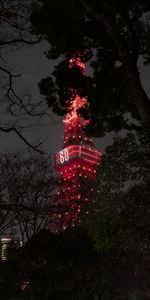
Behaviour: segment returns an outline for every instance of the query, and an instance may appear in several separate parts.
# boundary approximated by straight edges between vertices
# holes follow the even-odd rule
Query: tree
[[[58,235],[49,234],[51,232],[44,230],[36,235],[22,248],[18,251],[16,253],[8,263],[6,262],[5,266],[0,265],[0,272],[1,278],[0,291],[2,292],[6,286],[6,282],[11,282],[11,288],[13,285],[11,296],[15,297],[15,291],[19,289],[21,293],[17,299],[22,296],[22,299],[39,299],[44,300],[52,298],[55,299],[69,299],[74,295],[75,299],[85,299],[86,294],[88,298],[88,291],[90,292],[89,284],[90,284],[89,278],[94,274],[94,269],[96,265],[97,257],[95,256],[93,260],[94,250],[91,242],[84,232],[82,232],[75,229]],[[10,279],[12,276],[5,277],[5,272],[10,268],[15,268],[16,282]],[[91,261],[93,261],[93,266],[91,269]],[[86,276],[82,275],[87,271]],[[4,279],[7,281],[3,284]],[[79,286],[82,290],[81,294]],[[95,278],[98,276],[95,273]],[[96,284],[91,282],[92,285]],[[22,286],[22,293],[21,291]]]
[[[116,263],[116,277],[114,281],[117,280],[120,287],[120,292],[112,278],[111,286],[113,295],[117,296],[120,293],[128,298],[130,294],[139,295],[140,299],[147,299],[149,288],[149,268],[147,264],[149,260],[149,238],[150,234],[149,225],[149,218],[150,204],[149,199],[150,191],[149,187],[150,179],[149,173],[150,165],[150,161],[149,157],[150,149],[147,140],[147,136],[143,129],[139,134],[128,134],[125,138],[115,137],[114,144],[108,147],[101,166],[98,177],[98,182],[96,187],[99,191],[89,209],[89,213],[86,217],[84,225],[88,230],[91,237],[94,241],[99,253],[104,256],[109,254]],[[118,278],[117,269],[121,271]]]
[[[98,191],[95,201],[92,205],[91,215],[92,213],[98,217],[88,215],[92,224],[88,227],[100,231],[96,233],[96,240],[98,244],[103,250],[116,245],[122,249],[130,249],[130,246],[141,251],[147,251],[149,242],[149,228],[148,224],[149,216],[149,196],[150,192],[149,187],[150,178],[149,174],[150,164],[150,157],[149,159],[150,148],[147,139],[147,134],[143,130],[137,134],[135,133],[128,133],[126,137],[122,138],[117,135],[114,139],[114,143],[110,146],[108,146],[99,171],[96,187]],[[99,236],[100,240],[98,243],[98,237]],[[95,236],[93,232],[91,236]],[[106,245],[105,242],[105,237],[106,239]]]
[[[90,109],[88,111],[88,118],[91,118],[91,132],[101,135],[108,131],[115,130],[117,131],[123,128],[132,129],[136,127],[134,122],[130,122],[130,116],[125,113],[131,113],[134,118],[143,120],[147,122],[150,116],[150,101],[141,84],[137,62],[140,56],[144,57],[146,62],[149,63],[149,17],[150,6],[148,1],[118,1],[114,0],[102,1],[94,1],[82,0],[67,2],[66,0],[62,1],[52,1],[41,0],[34,2],[33,11],[31,17],[34,33],[42,33],[50,44],[50,49],[46,56],[52,60],[64,54],[64,61],[57,66],[53,74],[55,78],[51,77],[42,80],[40,84],[41,93],[45,96],[49,106],[58,114],[66,112],[68,106],[69,96],[68,87],[73,88],[80,94],[89,96]],[[92,57],[91,65],[93,69],[93,79],[82,75],[80,71],[75,68],[68,70],[68,59],[73,55],[81,55],[85,61],[89,61]],[[87,111],[83,112],[87,117]]]
[[[30,12],[31,8],[31,0],[11,0],[13,1],[5,0],[0,0],[0,21],[1,27],[0,50],[0,76],[1,98],[1,107],[2,111],[7,111],[7,117],[1,118],[0,131],[5,133],[14,132],[23,142],[34,150],[41,153],[43,152],[39,148],[40,144],[34,145],[31,143],[29,141],[22,132],[25,126],[23,119],[26,117],[38,118],[45,114],[45,111],[42,105],[41,101],[35,104],[30,96],[31,95],[19,95],[16,91],[14,87],[15,81],[22,75],[16,73],[15,70],[12,70],[12,67],[7,60],[7,54],[9,57],[9,51],[17,50],[22,47],[26,45],[27,46],[33,45],[40,42],[42,36],[36,36],[32,34],[31,29],[31,25],[29,19]],[[22,123],[18,122],[21,118]]]
[[[11,294],[12,299],[36,299],[44,300],[49,299],[66,300],[70,299],[79,300],[96,299],[101,300],[132,299],[140,289],[139,280],[136,275],[139,271],[138,268],[134,269],[132,264],[133,262],[129,254],[126,262],[123,258],[125,253],[121,253],[122,259],[118,261],[118,257],[115,257],[115,253],[109,253],[102,255],[95,249],[92,241],[86,231],[73,228],[58,235],[52,235],[49,231],[43,230],[33,237],[30,240],[25,246],[17,250],[13,255],[10,260],[5,263],[0,265],[0,291],[8,300]],[[140,299],[146,299],[146,295],[140,295]],[[8,290],[8,282],[10,285],[10,290]]]
[[[45,157],[39,157],[39,155],[32,155],[28,156],[24,154],[10,154],[8,155],[2,155],[1,158],[0,170],[1,174],[1,180],[0,184],[1,190],[1,235],[13,233],[22,237],[21,238],[23,243],[43,228],[47,228],[49,225],[50,216],[52,208],[56,180],[53,174],[50,175],[50,171],[49,160]]]

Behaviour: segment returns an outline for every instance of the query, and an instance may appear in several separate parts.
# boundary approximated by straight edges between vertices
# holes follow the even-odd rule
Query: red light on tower
[[[87,98],[81,98],[76,91],[72,90],[71,104],[69,108],[70,112],[66,116],[65,120],[64,141],[63,149],[57,153],[55,157],[56,167],[56,171],[59,173],[60,181],[57,188],[57,192],[55,202],[56,208],[56,212],[51,221],[50,230],[54,232],[60,232],[71,226],[74,226],[80,223],[80,213],[84,204],[91,200],[93,189],[92,184],[96,177],[96,172],[101,160],[102,155],[100,151],[96,150],[94,147],[92,138],[85,135],[84,127],[89,121],[78,115],[78,110],[86,105],[87,105]],[[85,75],[85,64],[77,57],[69,59],[69,67],[78,67]]]

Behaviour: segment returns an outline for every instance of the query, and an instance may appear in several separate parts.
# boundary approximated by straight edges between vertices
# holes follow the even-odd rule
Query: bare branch
[[[30,206],[19,204],[19,205],[15,203],[16,204],[8,204],[2,203],[1,202],[0,207],[2,210],[13,211],[17,212],[18,211],[27,211],[39,214],[47,214],[54,213],[54,210],[53,212],[51,211],[55,209],[54,208],[54,206],[46,207],[42,208],[38,207],[37,208]]]
[[[11,102],[11,104],[17,104],[15,103],[14,102],[11,98],[10,96],[10,92],[13,91],[12,86],[12,79],[18,77],[22,76],[19,74],[15,75],[13,74],[7,69],[1,66],[0,65],[0,70],[4,72],[8,75],[9,79],[9,86],[7,92],[7,96],[8,98]]]
[[[8,70],[5,68],[1,66],[0,65],[0,70],[1,70],[9,75],[10,84],[12,84],[12,77],[19,77],[22,75],[20,74],[16,74],[18,75],[13,74]]]
[[[5,30],[0,40],[0,46],[5,48],[10,45],[11,46],[16,46],[20,44],[26,44],[31,45],[39,43],[42,39],[42,35],[38,36],[34,35],[35,36],[31,35],[31,27],[29,18],[30,14],[30,4],[20,0],[6,1],[0,0],[0,17],[2,25]],[[7,109],[9,113],[17,118],[17,122],[19,117],[21,118],[23,114],[28,115],[34,117],[40,117],[46,114],[45,109],[41,111],[37,107],[41,102],[35,105],[31,102],[29,97],[29,101],[24,100],[24,97],[20,97],[17,93],[13,85],[15,79],[21,76],[21,74],[15,74],[1,63],[0,68],[0,72],[5,75],[7,82],[7,86],[5,86],[5,96],[8,100],[7,105]],[[41,144],[36,145],[32,145],[24,136],[25,135],[21,133],[21,129],[16,124],[3,126],[5,125],[1,124],[0,131],[7,132],[15,132],[23,141],[27,145],[34,150],[42,154],[44,153],[38,148]]]
[[[25,137],[14,127],[6,128],[0,127],[0,130],[7,133],[11,132],[15,132],[24,142],[24,143],[34,150],[35,151],[41,154],[45,153],[44,152],[37,148],[43,143],[39,143],[39,144],[34,146],[30,143],[29,143]]]
[[[20,39],[16,39],[8,41],[0,41],[0,46],[9,45],[15,45],[19,43],[23,43],[31,45],[36,44],[40,42],[42,38],[42,36],[40,36],[37,40],[33,40],[29,41],[22,38]]]
[[[60,213],[66,213],[67,209],[60,205],[58,209],[55,205],[54,205],[42,207],[35,207],[21,204],[11,203],[13,204],[0,203],[0,209],[2,210],[6,210],[10,212],[11,211],[17,212],[22,211],[20,212],[27,211],[32,213],[43,214],[54,215]]]
[[[0,65],[0,70],[8,74],[9,80],[9,86],[7,90],[7,96],[10,102],[9,106],[9,110],[12,115],[14,115],[14,112],[12,110],[12,106],[18,106],[19,110],[23,108],[26,113],[30,116],[35,117],[40,117],[44,114],[47,115],[47,113],[45,112],[37,113],[39,112],[33,113],[32,110],[33,112],[33,107],[35,107],[39,106],[42,102],[42,101],[36,104],[31,105],[30,101],[27,105],[24,105],[23,101],[23,97],[22,100],[16,93],[12,86],[12,79],[21,76],[21,74],[16,74],[18,75],[13,74],[7,69],[1,66]],[[28,107],[32,107],[31,108],[29,111]],[[13,94],[14,98],[14,99],[12,97]],[[13,100],[15,99],[18,101]]]

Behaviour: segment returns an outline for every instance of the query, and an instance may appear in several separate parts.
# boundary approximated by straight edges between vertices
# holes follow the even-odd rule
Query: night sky
[[[22,46],[18,48],[8,46],[3,54],[5,61],[5,66],[14,74],[21,74],[21,77],[14,79],[14,87],[19,96],[30,95],[34,103],[41,101],[42,97],[39,92],[38,83],[41,79],[51,74],[56,62],[47,59],[44,53],[48,48],[48,44],[45,40],[38,44],[30,46]],[[46,115],[39,118],[35,117],[24,117],[18,122],[22,126],[28,126],[21,132],[28,140],[31,144],[36,144],[40,141],[44,142],[41,148],[50,156],[62,148],[62,141],[61,137],[63,133],[63,127],[62,118],[52,114],[43,99],[43,106],[45,110],[50,116]],[[12,152],[26,149],[27,146],[19,138],[15,133],[7,134],[0,133],[0,151],[3,152],[8,151]],[[150,86],[149,82],[150,74],[150,67],[143,65],[142,58],[139,62],[139,66],[141,73],[141,80],[145,90],[150,98]],[[1,119],[2,125],[15,124],[16,119],[9,116],[6,110],[6,104],[7,100],[3,97],[3,105],[1,105]],[[95,145],[103,150],[104,150],[106,146],[112,142],[113,133],[109,133],[102,139],[95,139]],[[2,90],[2,93],[4,97],[4,89]]]

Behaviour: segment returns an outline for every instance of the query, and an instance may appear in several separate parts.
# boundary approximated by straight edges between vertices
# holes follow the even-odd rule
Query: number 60
[[[68,149],[63,149],[65,150],[60,151],[60,162],[63,163],[64,163],[64,162],[69,160],[69,156]]]

